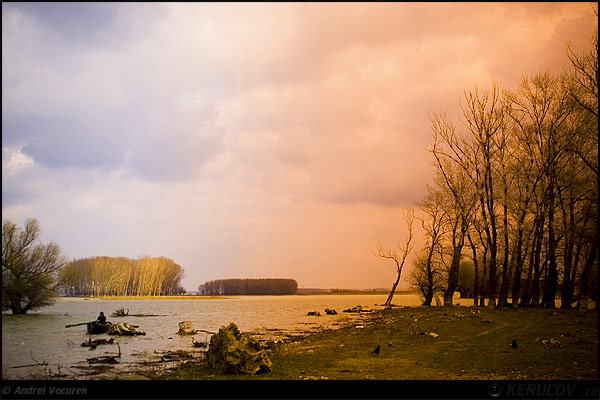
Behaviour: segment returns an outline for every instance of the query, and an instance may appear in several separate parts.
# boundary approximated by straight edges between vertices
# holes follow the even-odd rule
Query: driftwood
[[[97,357],[89,358],[85,359],[87,360],[89,364],[98,363],[116,364],[120,361],[116,360],[117,356],[99,356]]]
[[[350,313],[357,313],[372,312],[373,310],[366,306],[356,305],[358,306],[355,306],[345,310],[343,310],[343,312]]]
[[[40,362],[36,360],[33,356],[32,350],[30,348],[30,355],[32,360],[35,361],[35,364],[22,365],[18,366],[13,366],[9,368],[20,368],[36,366],[45,366],[49,364],[45,362]]]
[[[114,317],[118,317],[127,316],[129,313],[129,309],[128,309],[125,311],[124,307],[121,308],[113,312],[112,315]]]
[[[116,359],[121,357],[121,352],[119,343],[117,343],[118,349],[118,355],[114,356],[100,356],[96,357],[88,358],[85,360],[90,364],[100,363],[107,364],[116,364],[120,362]]]
[[[162,362],[182,361],[184,360],[193,358],[193,355],[182,350],[178,350],[176,351],[168,351],[160,357]]]
[[[146,333],[141,331],[135,330],[140,326],[126,323],[120,321],[119,323],[111,325],[108,331],[108,335],[124,335],[128,336],[141,335],[146,335]]]
[[[136,314],[129,314],[130,310],[128,309],[124,309],[124,307],[121,308],[113,312],[112,315],[114,317],[123,317],[127,316],[138,317],[152,317],[165,316],[167,315],[161,314],[142,314],[144,313]]]
[[[194,347],[201,348],[206,348],[208,345],[208,343],[204,342],[195,341],[194,338],[190,338],[192,339],[192,344]]]
[[[201,329],[194,329],[191,321],[181,321],[183,322],[179,322],[179,330],[176,334],[183,335],[194,335],[201,332],[211,334],[216,334],[216,332],[213,332]]]
[[[95,349],[98,345],[113,344],[114,344],[114,338],[108,339],[100,339],[92,340],[90,336],[88,343],[86,342],[81,343],[82,348],[83,347],[90,347],[90,349]]]
[[[129,316],[138,317],[153,317],[166,316],[168,315],[162,314],[132,314]]]

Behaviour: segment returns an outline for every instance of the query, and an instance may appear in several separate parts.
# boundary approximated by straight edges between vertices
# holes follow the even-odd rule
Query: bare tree
[[[504,131],[506,123],[506,110],[500,96],[500,86],[494,81],[490,90],[480,92],[476,87],[474,92],[465,93],[466,104],[462,107],[464,119],[464,123],[470,134],[474,144],[478,149],[478,160],[477,167],[481,171],[475,175],[481,176],[480,199],[483,203],[481,208],[482,216],[486,222],[484,226],[490,255],[488,288],[489,306],[495,307],[497,295],[497,263],[498,241],[498,227],[496,206],[497,202],[497,160],[498,144],[503,143],[496,138]]]
[[[433,141],[430,151],[435,158],[436,176],[436,183],[446,198],[445,205],[444,222],[450,235],[450,239],[452,246],[452,260],[449,268],[447,286],[444,295],[444,306],[452,306],[453,296],[458,284],[461,258],[467,231],[472,220],[476,205],[474,189],[469,173],[472,160],[464,141],[460,141],[455,133],[455,128],[447,115],[445,113],[435,115],[430,119],[433,136]]]
[[[379,258],[390,259],[394,261],[397,269],[397,278],[393,284],[384,306],[389,307],[392,305],[392,300],[396,289],[400,281],[403,267],[408,256],[413,249],[412,242],[413,236],[412,227],[414,219],[414,208],[411,208],[405,211],[404,216],[408,229],[407,238],[404,247],[398,245],[396,250],[386,248],[379,242],[375,251],[374,250],[374,255]]]
[[[10,308],[13,314],[25,314],[31,309],[39,308],[51,304],[59,286],[58,273],[65,262],[59,246],[55,243],[43,244],[35,243],[38,241],[40,232],[39,223],[36,219],[28,219],[23,230],[10,221],[4,221],[2,231],[2,310]]]
[[[439,191],[435,191],[428,186],[429,193],[423,200],[418,203],[419,208],[425,213],[426,218],[422,218],[416,217],[421,221],[421,225],[426,234],[425,258],[419,258],[415,263],[415,273],[411,275],[413,285],[419,287],[423,293],[424,297],[424,301],[423,305],[429,306],[432,302],[435,291],[439,289],[437,282],[439,273],[434,265],[434,255],[440,244],[441,239],[444,234],[444,224],[445,212],[442,204],[443,200],[443,194]]]

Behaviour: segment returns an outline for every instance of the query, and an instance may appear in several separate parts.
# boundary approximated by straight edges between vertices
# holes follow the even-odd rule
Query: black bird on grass
[[[380,346],[378,343],[377,347],[369,354],[379,354],[380,352]]]
[[[511,346],[514,349],[518,347],[516,339],[513,339]]]

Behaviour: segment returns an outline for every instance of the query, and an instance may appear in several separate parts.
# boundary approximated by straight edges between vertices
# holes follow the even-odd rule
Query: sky
[[[515,89],[523,76],[545,71],[559,75],[567,65],[566,43],[579,53],[587,48],[596,23],[597,3],[10,3],[2,2],[2,217],[22,226],[27,217],[39,219],[43,242],[55,241],[69,259],[97,256],[169,257],[184,268],[183,286],[190,292],[208,280],[227,278],[293,278],[302,287],[335,288],[390,288],[396,277],[394,262],[373,256],[378,241],[389,248],[405,242],[407,230],[402,212],[422,198],[432,180],[430,115],[445,111],[457,122],[464,91],[489,87],[493,79],[505,89]],[[413,256],[424,245],[422,228],[416,222]],[[399,288],[407,288],[410,257]]]

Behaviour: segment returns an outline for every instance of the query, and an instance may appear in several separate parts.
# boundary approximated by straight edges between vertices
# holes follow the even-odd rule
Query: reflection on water
[[[111,322],[127,322],[139,326],[138,330],[146,332],[146,336],[126,337],[115,336],[115,341],[120,345],[122,356],[115,369],[126,371],[134,364],[144,361],[157,361],[164,352],[180,350],[193,351],[191,337],[176,335],[180,321],[191,321],[194,328],[215,332],[221,327],[235,321],[241,331],[256,335],[262,339],[280,340],[289,334],[299,334],[323,328],[332,328],[363,317],[362,315],[343,313],[342,310],[359,304],[371,307],[385,302],[387,295],[304,295],[282,296],[241,296],[224,299],[178,300],[111,300],[68,298],[59,299],[55,304],[26,315],[2,314],[2,377],[9,379],[25,379],[42,370],[43,367],[9,368],[45,362],[53,372],[59,367],[71,379],[82,372],[78,367],[89,366],[85,359],[119,351],[116,345],[99,346],[94,351],[80,345],[88,339],[85,325],[68,328],[64,325],[95,320],[101,310]],[[410,294],[395,294],[394,304],[405,306],[418,306],[421,302],[418,296]],[[161,314],[166,316],[152,317],[111,317],[112,313],[122,307],[129,310],[131,314]],[[194,336],[196,341],[209,341],[210,334],[200,333]],[[324,315],[324,308],[332,308],[338,310],[339,315]],[[318,317],[306,315],[308,311],[320,311],[322,316]],[[93,335],[93,339],[109,337],[106,335]]]

